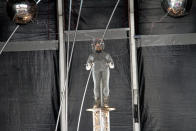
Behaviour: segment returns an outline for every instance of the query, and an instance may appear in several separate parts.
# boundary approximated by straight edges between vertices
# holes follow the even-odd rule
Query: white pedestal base
[[[116,110],[114,109],[116,108],[111,108],[107,107],[109,108],[95,108],[87,109],[87,111],[91,111],[93,114],[93,131],[110,131],[110,111]]]

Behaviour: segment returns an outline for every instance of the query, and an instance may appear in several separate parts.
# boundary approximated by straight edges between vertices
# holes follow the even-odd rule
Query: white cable
[[[57,131],[60,118],[60,115],[62,108],[63,97],[59,97],[61,98],[60,101],[61,102],[60,105],[58,114],[57,121],[55,128],[55,131]],[[61,94],[60,96],[62,96]]]
[[[114,8],[112,13],[108,22],[105,30],[102,37],[101,42],[102,43],[104,38],[109,26],[115,12],[117,8],[120,1],[121,0],[118,0]]]
[[[65,88],[62,89],[63,90],[62,97],[60,104],[60,106],[57,119],[55,131],[57,131],[58,125],[60,119],[59,119],[61,114],[62,106],[63,101],[62,103],[63,100],[64,102],[64,96],[65,92],[66,91],[66,95],[67,95],[68,89],[67,90],[68,84],[67,86],[69,72],[72,59],[74,47],[75,46],[75,42],[77,34],[78,27],[81,13],[82,6],[83,4],[83,0],[81,0],[79,12],[77,23],[77,25],[75,30],[74,39],[72,47],[71,54],[70,58],[68,59],[69,63],[68,61],[67,71],[67,75],[64,85],[65,85]],[[69,27],[68,27],[69,29],[71,28]],[[71,3],[70,6],[71,8]],[[69,19],[71,18],[70,16]],[[68,34],[69,36],[69,33]],[[65,91],[65,89],[66,88],[66,89]]]
[[[71,23],[71,16],[72,4],[72,0],[70,0],[69,11],[69,15],[68,28],[68,37],[67,50],[67,76],[69,73],[69,51],[70,41],[70,37]]]
[[[67,131],[68,129],[68,92],[69,82],[68,84],[69,80],[68,82],[69,74],[69,66],[68,68],[69,64],[69,55],[70,41],[70,37],[71,23],[71,19],[72,5],[72,0],[70,0],[69,7],[69,14],[68,29],[68,38],[67,42],[68,40],[67,47],[67,65],[66,63],[67,67],[67,75],[66,76],[67,82],[64,84],[66,84],[65,88],[66,87],[65,91],[66,95],[66,99],[65,106],[66,110],[65,108],[66,114],[66,121],[65,119],[67,126],[66,124]]]
[[[14,34],[20,26],[18,24],[12,33],[7,40],[3,46],[0,51],[0,55],[1,55],[4,49],[7,45]]]
[[[39,0],[35,3],[38,4],[42,1],[40,0]]]
[[[72,47],[71,54],[69,61],[69,66],[67,67],[69,67],[68,71],[69,71],[72,59],[74,49],[75,45],[75,43],[77,35],[78,28],[80,20],[81,12],[81,11],[83,4],[83,0],[81,0],[79,12],[77,22],[76,28],[74,34],[74,38]]]
[[[69,50],[70,40],[70,36],[71,22],[71,16],[72,4],[72,0],[70,0],[69,14],[68,28],[68,37],[67,50],[67,74],[68,76],[69,62]]]
[[[83,96],[81,105],[79,115],[77,129],[77,131],[79,131],[80,122],[81,118],[82,111],[85,98],[87,89],[88,87],[89,80],[92,72],[92,68],[91,68],[87,81],[86,85]]]

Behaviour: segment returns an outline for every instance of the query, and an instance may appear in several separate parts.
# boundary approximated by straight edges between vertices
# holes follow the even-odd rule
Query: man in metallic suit
[[[110,72],[110,68],[113,69],[114,67],[114,63],[112,57],[107,53],[103,51],[104,49],[104,43],[100,40],[96,40],[94,44],[93,45],[93,50],[94,50],[92,54],[91,53],[87,61],[86,68],[88,70],[90,70],[92,67],[92,73],[94,84],[94,95],[95,103],[94,107],[99,107],[101,106],[108,107],[109,91],[109,82]],[[103,95],[103,105],[101,105],[101,95]]]

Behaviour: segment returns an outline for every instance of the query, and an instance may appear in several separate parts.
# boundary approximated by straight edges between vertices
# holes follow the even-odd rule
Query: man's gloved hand
[[[114,67],[114,63],[110,62],[106,64],[110,67],[109,68],[113,69]]]
[[[86,66],[86,70],[90,70],[94,65],[94,63],[87,63]]]

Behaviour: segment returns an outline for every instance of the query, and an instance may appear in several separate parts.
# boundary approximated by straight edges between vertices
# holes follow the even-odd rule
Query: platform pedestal
[[[107,107],[109,108],[95,108],[87,109],[87,111],[91,111],[93,114],[93,131],[110,131],[110,111],[116,110],[114,109],[116,108],[111,108]]]

